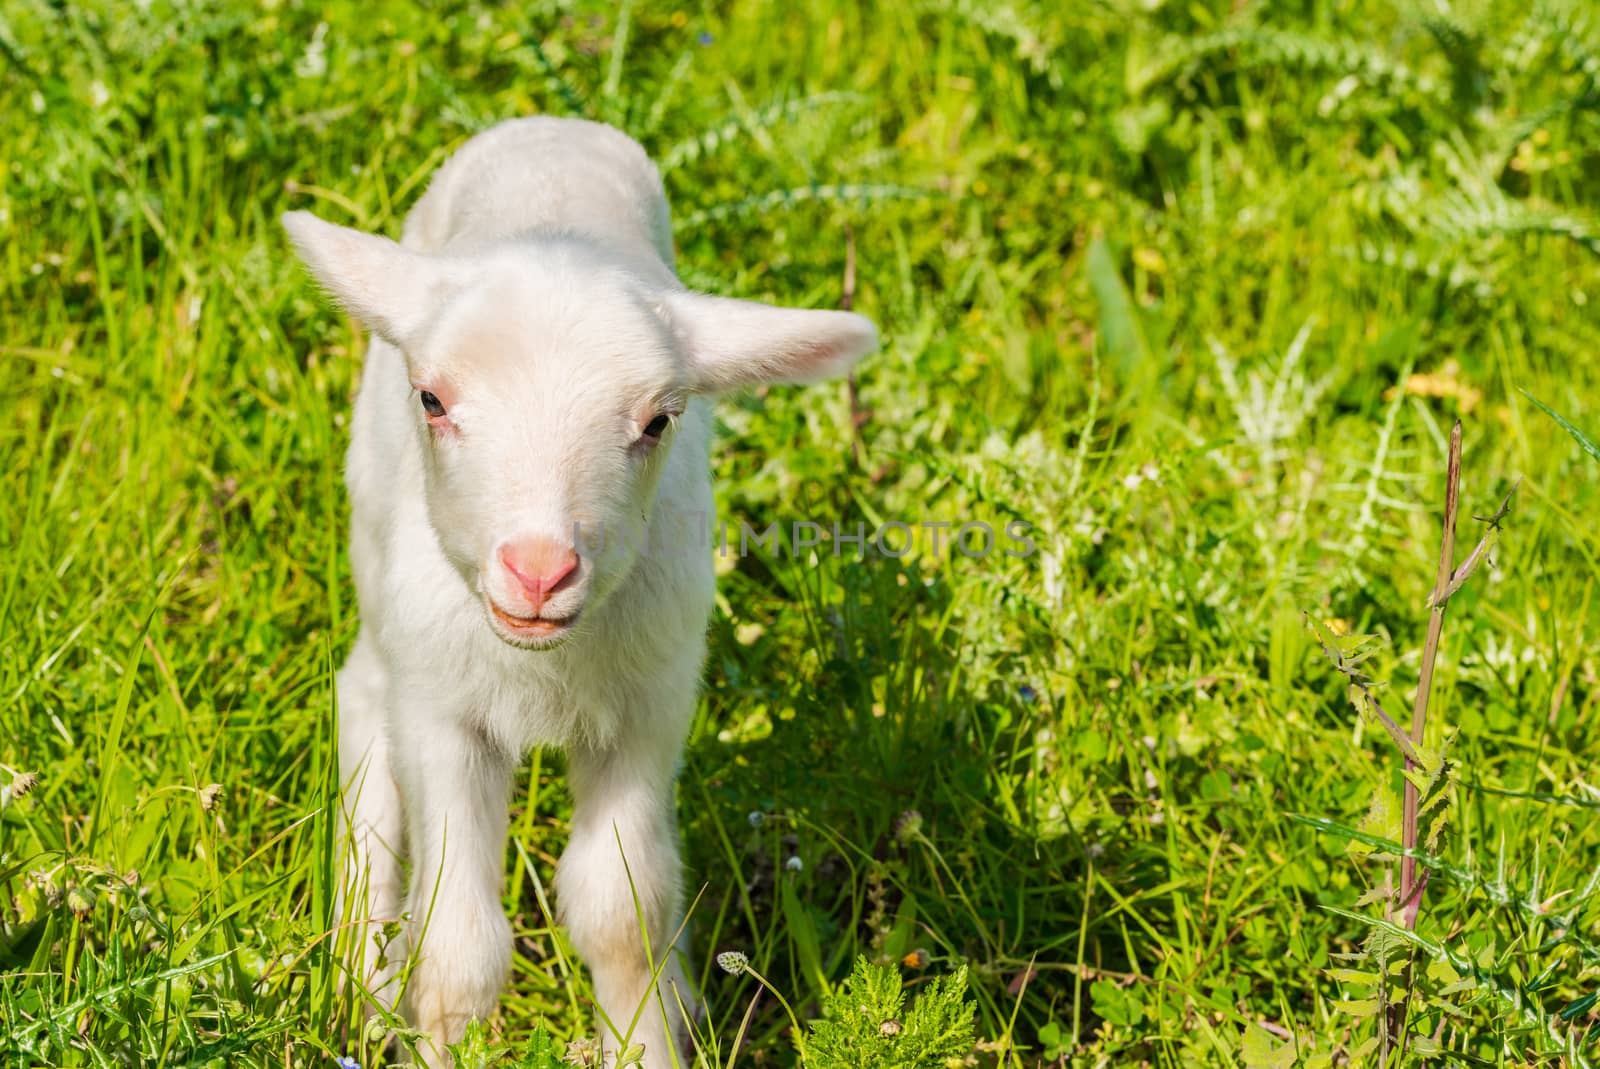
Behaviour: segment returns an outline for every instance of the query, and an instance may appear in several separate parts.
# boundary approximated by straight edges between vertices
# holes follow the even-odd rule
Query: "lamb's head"
[[[425,477],[420,493],[441,546],[465,582],[481,597],[488,624],[507,642],[526,647],[550,646],[567,637],[580,613],[605,599],[635,567],[644,540],[638,535],[656,509],[660,477],[689,399],[752,384],[811,380],[842,372],[877,343],[871,321],[845,312],[793,310],[684,292],[661,264],[629,262],[579,241],[529,240],[445,254],[427,254],[296,211],[283,220],[310,271],[353,316],[402,353],[412,388],[403,408],[424,445]]]

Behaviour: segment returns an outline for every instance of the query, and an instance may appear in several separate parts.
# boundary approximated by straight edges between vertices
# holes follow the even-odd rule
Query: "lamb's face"
[[[468,585],[481,598],[488,623],[502,639],[519,645],[544,646],[565,638],[581,615],[614,590],[635,564],[645,528],[655,509],[659,478],[691,390],[678,342],[647,296],[618,271],[571,262],[531,262],[519,251],[473,267],[477,278],[450,301],[406,353],[413,389],[408,415],[426,443],[428,512],[445,552]]]
[[[614,591],[634,567],[658,499],[658,482],[688,398],[752,384],[808,380],[842,372],[877,343],[872,323],[848,312],[792,310],[683,292],[661,264],[628,264],[580,241],[530,240],[463,254],[427,255],[296,212],[284,216],[291,236],[314,275],[359,319],[403,353],[413,389],[397,417],[411,420],[425,444],[427,511],[440,544],[501,639],[519,646],[544,647],[568,637],[578,619]]]

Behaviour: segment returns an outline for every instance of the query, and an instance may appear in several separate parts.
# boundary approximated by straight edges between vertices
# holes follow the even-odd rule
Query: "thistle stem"
[[[1438,568],[1430,597],[1431,610],[1414,705],[1410,738],[1414,750],[1423,744],[1434,668],[1449,598],[1442,596],[1452,577],[1456,522],[1458,512],[1462,438],[1462,426],[1459,419],[1452,428],[1449,443],[1445,515]],[[1408,854],[1402,858],[1399,886],[1402,925],[1409,930],[1414,930],[1420,903],[1416,858]],[[1408,851],[1416,850],[1418,834],[1420,791],[1408,776],[1404,788],[1402,842]],[[1407,771],[1415,771],[1419,766],[1408,755],[1406,762]]]

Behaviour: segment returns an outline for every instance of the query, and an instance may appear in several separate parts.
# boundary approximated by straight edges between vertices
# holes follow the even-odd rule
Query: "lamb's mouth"
[[[491,612],[502,628],[516,638],[540,640],[555,639],[570,630],[577,617],[577,612],[565,617],[557,618],[542,616],[524,617],[511,614],[489,599],[488,604]]]

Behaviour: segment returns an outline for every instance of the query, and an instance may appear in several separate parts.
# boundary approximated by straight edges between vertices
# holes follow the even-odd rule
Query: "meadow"
[[[679,789],[707,1067],[896,1065],[897,1029],[862,1027],[878,1061],[829,1053],[815,1020],[851,1021],[863,989],[842,986],[862,956],[912,1005],[964,967],[973,1041],[915,1066],[1585,1066],[1600,1061],[1600,638],[1592,613],[1600,562],[1600,15],[1584,0],[1128,0],[655,4],[185,0],[7,0],[0,26],[0,1064],[306,1066],[380,1063],[385,1027],[361,1025],[330,955],[334,862],[333,672],[356,633],[340,469],[364,340],[304,276],[275,218],[294,207],[390,235],[450,150],[497,119],[538,112],[615,122],[658,158],[674,206],[680,273],[693,288],[872,315],[886,340],[852,383],[747,394],[722,405],[714,454],[722,520],[916,527],[902,557],[838,543],[724,559],[703,697]],[[594,1033],[586,979],[553,921],[549,887],[569,811],[558,754],[535,754],[521,769],[504,893],[518,948],[502,1011],[459,1064],[551,1065]],[[1412,931],[1385,892],[1401,838],[1402,752],[1337,660],[1406,724],[1429,628],[1452,424],[1464,426],[1458,563],[1515,486],[1492,548],[1448,604],[1421,748],[1425,884]],[[1035,553],[967,556],[947,541],[962,524],[1029,524]]]

